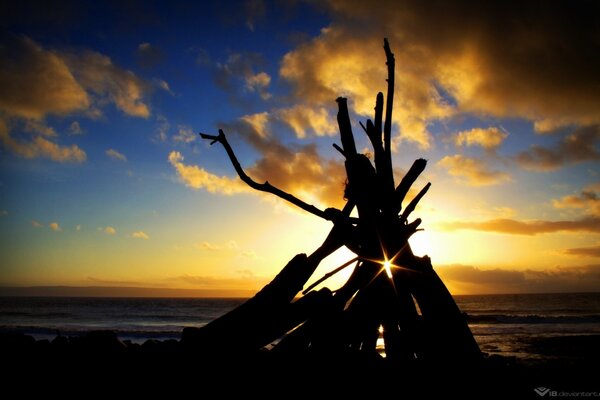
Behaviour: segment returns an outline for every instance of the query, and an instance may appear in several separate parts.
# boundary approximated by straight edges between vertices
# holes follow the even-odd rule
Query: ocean
[[[19,332],[31,335],[37,339],[52,339],[59,334],[66,336],[80,335],[91,330],[112,330],[123,340],[141,343],[149,339],[163,340],[180,339],[182,328],[190,326],[200,327],[241,304],[246,299],[188,298],[96,298],[60,297],[0,297],[0,333]],[[487,353],[525,358],[540,357],[529,345],[533,339],[543,337],[600,334],[600,293],[578,294],[465,295],[454,296],[458,305],[466,315],[472,331],[482,350]]]

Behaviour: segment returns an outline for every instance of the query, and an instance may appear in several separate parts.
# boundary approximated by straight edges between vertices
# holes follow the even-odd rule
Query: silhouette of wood
[[[220,343],[236,354],[254,352],[271,343],[273,354],[310,354],[321,357],[357,354],[377,354],[377,340],[382,335],[387,364],[404,368],[413,365],[417,360],[436,364],[475,363],[481,358],[481,352],[462,314],[445,286],[433,269],[429,257],[415,257],[407,240],[420,229],[421,219],[407,221],[431,186],[428,182],[399,215],[403,203],[411,188],[426,167],[426,159],[417,159],[395,188],[391,156],[391,134],[395,76],[395,59],[388,42],[384,38],[384,48],[388,73],[384,120],[384,95],[377,93],[373,119],[361,124],[374,150],[374,164],[364,155],[357,152],[346,98],[339,97],[337,118],[342,146],[332,145],[343,155],[347,178],[345,196],[347,202],[343,210],[329,208],[323,211],[266,182],[262,184],[255,182],[244,172],[221,129],[218,136],[201,134],[202,138],[222,144],[240,178],[253,189],[271,193],[311,213],[335,223],[323,244],[310,257],[303,254],[295,256],[278,275],[254,297],[236,309],[202,328],[185,329],[182,338],[189,348],[208,353]],[[295,299],[322,260],[343,245],[355,253],[357,257],[328,273],[301,293],[305,296]],[[311,290],[330,276],[355,262],[356,266],[344,285],[333,292],[326,288],[317,291]],[[358,209],[358,218],[350,218],[354,206]]]

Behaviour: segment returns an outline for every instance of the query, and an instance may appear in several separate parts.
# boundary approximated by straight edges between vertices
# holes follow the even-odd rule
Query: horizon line
[[[29,286],[0,286],[0,297],[97,297],[166,298],[170,297],[183,298],[248,298],[254,296],[259,290],[241,289],[209,289],[175,288],[146,287],[130,286],[81,286],[59,285],[31,285]],[[567,291],[555,291],[553,292],[523,292],[501,293],[465,293],[451,294],[455,296],[478,296],[556,294],[577,294],[600,293],[600,291],[571,292]]]

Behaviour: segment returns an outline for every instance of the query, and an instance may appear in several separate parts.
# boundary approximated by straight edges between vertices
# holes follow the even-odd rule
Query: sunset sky
[[[297,253],[314,251],[330,230],[330,224],[270,196],[252,191],[239,181],[223,149],[200,139],[197,133],[224,130],[247,172],[258,181],[266,180],[320,207],[343,206],[344,161],[331,145],[339,142],[336,118],[338,95],[348,97],[358,149],[370,149],[358,122],[372,117],[376,93],[387,88],[383,38],[388,37],[396,59],[396,95],[393,132],[393,162],[399,178],[417,157],[428,159],[428,167],[416,187],[432,181],[432,188],[413,215],[423,218],[423,229],[410,240],[416,254],[429,254],[434,266],[453,293],[600,291],[600,3],[594,1],[462,2],[380,1],[188,1],[41,2],[9,1],[0,4],[0,286],[118,286],[197,289],[258,290]],[[353,257],[347,249],[334,254],[316,271],[315,279]]]

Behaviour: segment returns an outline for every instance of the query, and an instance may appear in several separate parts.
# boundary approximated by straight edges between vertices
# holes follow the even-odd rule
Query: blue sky
[[[250,1],[218,2],[64,2],[59,6],[36,2],[8,2],[2,6],[0,52],[0,219],[1,285],[112,285],[214,289],[258,289],[296,253],[314,251],[330,226],[273,198],[249,191],[237,178],[222,148],[201,141],[196,133],[224,129],[246,170],[258,180],[267,180],[321,207],[343,205],[343,162],[330,144],[338,142],[335,97],[348,96],[358,148],[368,150],[368,143],[357,122],[371,117],[376,91],[384,91],[386,75],[382,39],[388,36],[397,61],[396,107],[394,111],[394,163],[399,177],[417,157],[428,159],[428,169],[417,185],[434,184],[418,210],[426,229],[411,241],[416,253],[429,255],[452,291],[460,293],[599,290],[600,180],[598,173],[600,130],[598,11],[595,3],[584,2],[507,5],[502,2],[423,5],[415,1],[364,4],[352,1]],[[316,275],[352,257],[343,250],[326,262]]]

